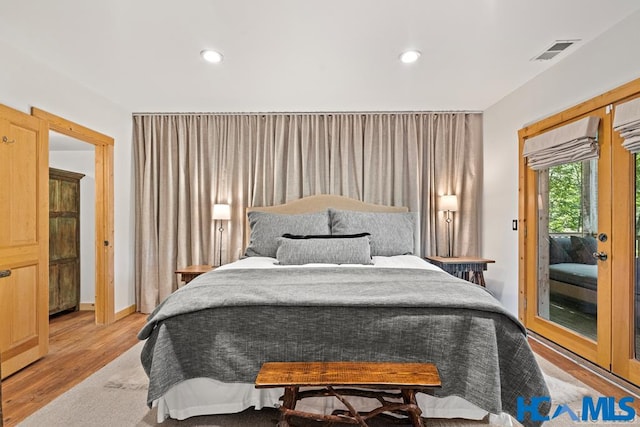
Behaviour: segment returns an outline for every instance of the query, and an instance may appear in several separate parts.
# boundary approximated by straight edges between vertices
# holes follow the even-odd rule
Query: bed
[[[481,419],[489,415],[492,422],[508,425],[517,413],[517,397],[549,396],[543,377],[527,341],[525,328],[483,288],[451,276],[415,255],[418,247],[417,217],[403,208],[373,205],[335,196],[316,196],[277,207],[255,209],[248,212],[249,240],[245,258],[200,276],[174,293],[152,312],[138,338],[146,340],[141,356],[142,364],[150,379],[147,404],[158,409],[158,422],[168,417],[182,419],[198,415],[239,412],[248,408],[272,407],[278,404],[282,389],[254,389],[253,382],[263,362],[270,361],[368,361],[429,362],[437,364],[443,385],[434,397],[419,393],[417,399],[425,417]],[[340,407],[334,401],[305,399],[304,404],[327,413]],[[548,414],[549,404],[539,408],[540,414]],[[363,400],[358,406],[366,411],[369,403]],[[539,425],[526,418],[524,425]]]

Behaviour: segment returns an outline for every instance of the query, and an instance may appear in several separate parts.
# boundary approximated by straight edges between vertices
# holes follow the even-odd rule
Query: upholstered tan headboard
[[[294,214],[318,212],[330,208],[334,208],[344,210],[371,212],[408,212],[408,207],[402,207],[379,205],[366,203],[358,200],[336,195],[315,195],[306,197],[280,205],[264,207],[250,207],[246,209],[245,215],[244,238],[244,245],[245,249],[249,245],[250,232],[249,223],[246,213],[253,211],[257,211],[286,214]]]

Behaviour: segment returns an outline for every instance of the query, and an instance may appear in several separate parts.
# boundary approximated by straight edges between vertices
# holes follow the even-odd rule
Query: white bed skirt
[[[160,423],[169,418],[181,420],[194,416],[237,413],[251,407],[257,410],[267,407],[274,408],[280,404],[280,398],[284,392],[283,388],[256,389],[253,384],[239,383],[226,383],[207,378],[197,378],[185,381],[173,387],[162,397],[154,401],[152,405],[157,409],[157,421]],[[425,418],[459,418],[473,420],[480,420],[488,416],[487,412],[457,396],[438,398],[418,392],[415,398]],[[305,411],[329,414],[336,409],[346,409],[337,399],[330,397],[305,398],[297,403],[296,409]],[[350,396],[349,401],[361,411],[369,411],[379,406],[377,400]],[[489,414],[491,424],[512,427],[512,418],[504,413],[499,415]]]

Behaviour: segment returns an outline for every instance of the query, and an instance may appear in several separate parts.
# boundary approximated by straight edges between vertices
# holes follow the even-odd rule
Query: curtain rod
[[[428,114],[451,113],[476,114],[482,114],[482,111],[464,110],[448,110],[416,111],[404,111],[330,111],[296,112],[133,112],[132,115],[172,116],[185,115],[286,115],[297,115],[320,114],[328,115],[333,114],[362,114],[366,115],[375,114]]]

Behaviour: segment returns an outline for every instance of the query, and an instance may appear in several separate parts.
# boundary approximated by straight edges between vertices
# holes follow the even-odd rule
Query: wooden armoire
[[[80,180],[85,175],[78,173],[51,168],[49,168],[49,199],[50,203],[49,212],[49,315],[68,310],[78,310],[80,303]]]

